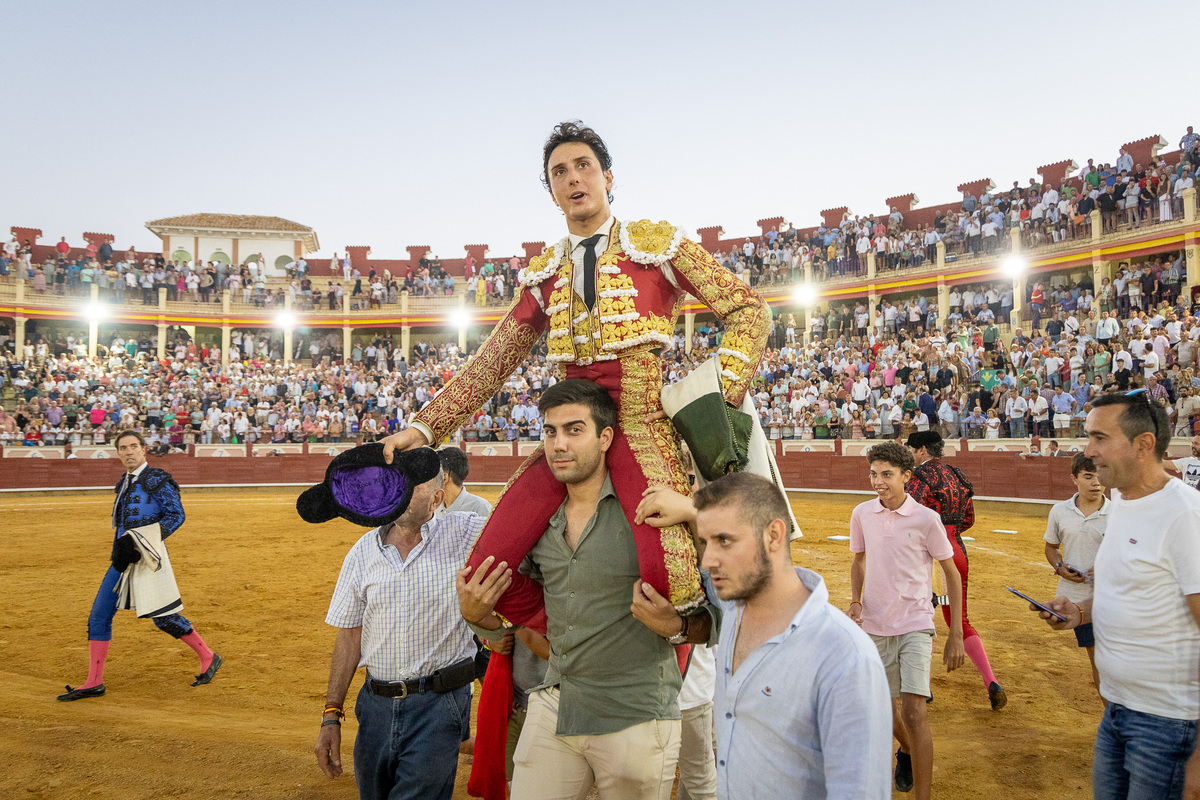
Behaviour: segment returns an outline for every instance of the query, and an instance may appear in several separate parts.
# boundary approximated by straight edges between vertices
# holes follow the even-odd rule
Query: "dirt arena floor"
[[[0,797],[5,798],[287,798],[356,798],[350,755],[355,726],[351,718],[344,729],[346,775],[333,782],[318,771],[313,754],[335,632],[322,622],[344,554],[363,531],[339,520],[319,527],[301,523],[294,510],[295,490],[184,491],[187,524],[169,542],[187,616],[226,662],[211,686],[189,687],[198,664],[192,651],[126,611],[118,614],[106,672],[107,697],[65,704],[54,701],[67,682],[77,686],[87,675],[86,617],[109,556],[111,495],[32,494],[0,497],[0,570],[8,596],[0,622],[0,683],[3,687]],[[993,714],[980,678],[970,664],[948,676],[935,656],[931,718],[936,750],[934,792],[936,798],[1090,798],[1091,743],[1103,706],[1091,684],[1087,659],[1070,634],[1055,634],[1004,589],[1007,584],[1039,597],[1052,597],[1056,581],[1044,561],[1041,537],[1048,507],[981,503],[968,551],[971,562],[970,617],[985,642],[994,670],[1008,691],[1009,705]],[[862,496],[792,494],[792,504],[807,536],[794,544],[795,561],[823,573],[835,604],[848,604],[849,544],[825,538],[848,533],[850,511]],[[467,798],[465,757],[455,798]],[[496,489],[483,486],[477,492],[494,501]],[[364,678],[360,670],[350,690],[351,699]]]

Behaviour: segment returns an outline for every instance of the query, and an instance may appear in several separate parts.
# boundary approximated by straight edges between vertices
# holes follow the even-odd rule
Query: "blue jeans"
[[[96,596],[88,620],[88,639],[98,641],[112,641],[112,622],[117,610],[118,599],[115,588],[121,574],[110,566],[106,572]],[[153,623],[162,630],[177,639],[192,632],[193,628],[190,622],[180,614],[171,614],[166,616],[152,618]]]
[[[1197,721],[1173,719],[1135,711],[1110,701],[1106,706],[1094,746],[1093,787],[1095,800],[1180,800],[1183,793],[1186,763],[1194,751],[1197,739]]]
[[[470,685],[442,694],[429,692],[411,695],[405,698],[385,698],[368,692],[365,683],[357,696],[354,712],[359,725],[354,748],[355,775],[361,800],[450,800],[454,788],[460,744],[470,736]]]

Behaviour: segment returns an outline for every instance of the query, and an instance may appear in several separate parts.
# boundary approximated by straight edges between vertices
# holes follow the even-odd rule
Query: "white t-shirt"
[[[1143,365],[1144,378],[1148,380],[1151,377],[1158,371],[1160,362],[1158,355],[1152,350],[1148,350],[1143,357]]]
[[[695,645],[692,650],[691,660],[680,691],[679,700],[680,711],[684,711],[713,702],[715,690],[715,651],[704,645]]]
[[[1127,502],[1114,489],[1107,532],[1096,557],[1093,614],[1096,641],[1095,658],[1101,681],[1100,694],[1107,700],[1140,712],[1181,720],[1200,720],[1200,632],[1184,596],[1200,592],[1200,493],[1172,478],[1161,491]]]
[[[1194,489],[1200,488],[1200,459],[1193,457],[1184,457],[1186,458],[1176,459],[1172,462],[1175,467],[1181,474],[1181,478],[1183,482]]]

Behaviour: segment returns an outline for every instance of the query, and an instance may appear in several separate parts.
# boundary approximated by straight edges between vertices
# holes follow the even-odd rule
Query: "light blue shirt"
[[[795,571],[811,594],[785,631],[756,648],[733,674],[732,661],[743,609],[742,603],[720,602],[724,613],[718,651],[714,716],[717,734],[717,796],[723,800],[784,797],[856,800],[890,800],[892,793],[892,713],[888,683],[875,644],[849,617],[829,604],[828,590],[819,574],[797,567]],[[706,578],[706,588],[711,598],[717,595]]]

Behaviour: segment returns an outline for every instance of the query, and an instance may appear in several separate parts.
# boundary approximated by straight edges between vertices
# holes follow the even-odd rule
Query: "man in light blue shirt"
[[[819,574],[791,564],[787,500],[768,479],[745,472],[728,475],[699,489],[692,501],[666,489],[652,490],[638,507],[637,516],[655,525],[689,521],[699,534],[707,594],[718,596],[723,614],[717,661],[714,717],[717,731],[717,795],[720,799],[793,797],[856,800],[883,800],[891,797],[891,748],[892,726],[888,683],[876,648],[859,627],[829,603],[828,590]]]

